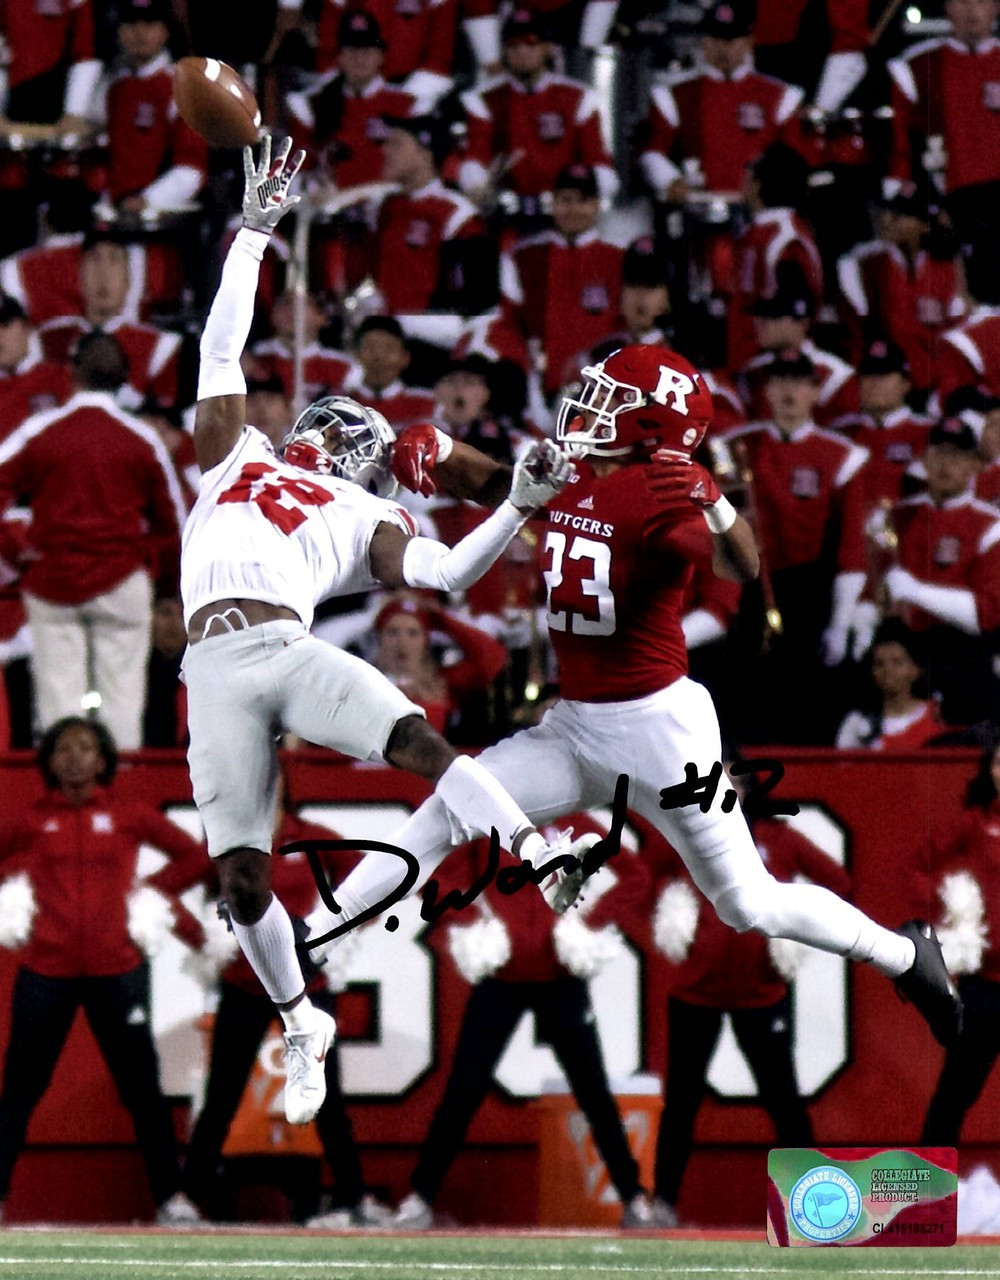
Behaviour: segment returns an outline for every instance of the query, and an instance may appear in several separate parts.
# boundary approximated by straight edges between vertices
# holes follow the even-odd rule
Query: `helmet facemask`
[[[334,396],[321,399],[308,406],[298,418],[282,445],[281,452],[286,461],[305,470],[332,475],[358,485],[375,496],[391,498],[398,487],[391,473],[391,451],[396,435],[383,415],[346,397]]]
[[[635,445],[618,443],[616,420],[619,414],[639,408],[646,404],[648,397],[639,387],[623,383],[609,376],[601,364],[582,368],[583,384],[577,395],[564,395],[560,405],[556,428],[556,438],[570,453],[593,454],[608,457],[623,457],[632,453]]]

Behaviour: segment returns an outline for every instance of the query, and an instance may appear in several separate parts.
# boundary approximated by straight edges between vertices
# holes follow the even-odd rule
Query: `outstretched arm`
[[[393,446],[392,467],[394,476],[404,488],[429,496],[439,491],[455,498],[470,500],[491,508],[497,508],[509,492],[513,472],[511,467],[499,463],[467,444],[453,440],[430,423],[421,423],[408,428],[400,434]]]
[[[298,196],[288,196],[289,187],[306,155],[301,150],[287,163],[292,140],[288,137],[280,144],[272,166],[270,134],[261,138],[259,164],[255,165],[251,147],[244,148],[245,186],[243,204],[243,224],[227,254],[219,286],[202,335],[194,439],[198,465],[203,474],[228,456],[245,425],[246,385],[240,363],[252,321],[260,263],[269,238],[281,217],[300,200]]]

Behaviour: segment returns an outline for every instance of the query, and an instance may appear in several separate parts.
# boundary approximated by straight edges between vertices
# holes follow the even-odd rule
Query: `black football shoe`
[[[913,1004],[926,1020],[936,1040],[946,1048],[953,1046],[961,1035],[963,1012],[962,1002],[956,987],[947,970],[938,939],[933,926],[921,920],[910,920],[896,931],[914,942],[916,954],[913,966],[895,980],[896,989],[901,998]]]

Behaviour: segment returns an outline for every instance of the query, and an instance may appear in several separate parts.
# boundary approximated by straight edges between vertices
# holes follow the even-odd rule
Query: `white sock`
[[[489,835],[491,828],[497,828],[501,847],[509,851],[517,834],[525,828],[533,825],[498,780],[476,761],[466,756],[458,756],[439,779],[435,791],[455,818],[473,833]]]
[[[369,852],[340,884],[334,887],[334,895],[342,910],[340,914],[332,913],[321,901],[306,918],[311,937],[321,936],[344,922],[355,918],[369,907],[384,899],[400,881],[405,869],[401,859],[382,852]],[[416,892],[440,864],[451,848],[451,829],[445,805],[439,797],[432,794],[386,841],[411,853],[420,861],[421,871],[410,893]],[[311,951],[315,959],[322,959],[337,941]]]
[[[279,1009],[286,1033],[308,1033],[314,1030],[316,1023],[316,1007],[305,997],[290,1009]]]
[[[273,893],[268,908],[257,922],[251,925],[242,924],[232,919],[234,934],[245,956],[273,1002],[277,1005],[288,1004],[302,994],[305,986],[295,948],[294,932],[288,913]]]

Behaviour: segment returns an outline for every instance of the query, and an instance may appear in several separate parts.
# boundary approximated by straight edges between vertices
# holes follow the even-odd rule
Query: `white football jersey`
[[[283,462],[263,433],[247,425],[227,457],[201,477],[198,496],[183,530],[181,558],[181,593],[186,624],[200,607],[223,598],[256,599],[291,608],[309,629],[316,603],[325,598],[365,591],[377,585],[369,569],[369,544],[379,522],[390,522],[409,534],[417,532],[411,516],[396,504],[374,496],[349,481],[304,472]]]

